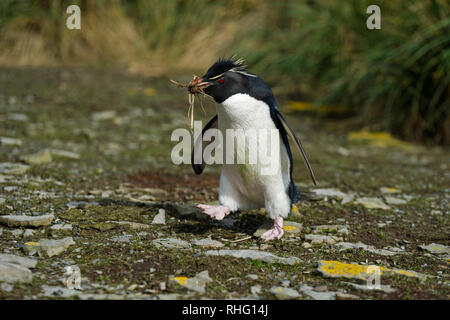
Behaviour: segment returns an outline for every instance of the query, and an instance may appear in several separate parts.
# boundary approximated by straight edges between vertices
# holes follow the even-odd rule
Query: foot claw
[[[220,205],[210,205],[198,204],[197,207],[201,209],[204,213],[217,220],[221,220],[230,213],[230,209],[228,207]]]
[[[264,242],[276,239],[281,239],[284,233],[284,231],[282,227],[283,225],[283,218],[281,217],[277,217],[274,222],[274,226],[272,228],[261,235],[261,238]]]

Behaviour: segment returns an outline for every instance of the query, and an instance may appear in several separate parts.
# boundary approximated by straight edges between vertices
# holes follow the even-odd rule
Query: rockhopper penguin
[[[280,164],[277,171],[273,174],[262,174],[260,159],[255,164],[223,164],[220,180],[219,193],[219,205],[209,205],[201,204],[197,205],[204,213],[220,221],[231,212],[239,210],[249,210],[264,207],[270,218],[274,220],[273,227],[260,237],[266,241],[280,238],[284,235],[283,224],[283,219],[289,215],[292,205],[300,200],[301,196],[292,178],[293,165],[292,154],[288,139],[288,134],[298,147],[315,185],[316,180],[300,141],[280,111],[270,87],[261,79],[254,74],[247,71],[242,59],[237,60],[231,59],[220,59],[209,68],[205,75],[194,80],[189,84],[189,88],[196,86],[212,97],[218,104],[216,108],[217,114],[207,123],[196,143],[205,146],[205,142],[201,139],[206,131],[211,128],[216,128],[221,131],[223,138],[222,145],[224,152],[244,153],[249,151],[238,147],[234,150],[225,150],[227,134],[225,129],[243,129],[244,136],[248,129],[258,130],[263,129],[269,130],[274,129],[279,131],[279,153],[275,159]],[[200,163],[194,163],[194,150],[192,156],[192,165],[196,174],[201,174],[205,166],[205,159]],[[259,139],[257,144],[249,145],[249,148],[261,146]],[[264,142],[269,149],[269,142]]]

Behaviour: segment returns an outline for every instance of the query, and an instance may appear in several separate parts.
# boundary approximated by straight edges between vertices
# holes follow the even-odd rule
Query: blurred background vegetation
[[[128,72],[159,76],[177,73],[201,73],[219,57],[234,54],[245,58],[251,69],[270,84],[278,95],[293,101],[302,101],[293,107],[329,115],[351,116],[370,130],[387,130],[404,139],[432,144],[450,145],[450,2],[446,0],[409,0],[387,1],[347,0],[342,1],[324,0],[275,1],[265,0],[97,0],[0,0],[0,64],[4,66],[57,66],[78,65],[114,68],[126,68]],[[71,4],[78,4],[82,9],[81,30],[69,30],[65,27],[67,15],[66,8]],[[368,30],[366,9],[371,3],[381,7],[381,30]]]

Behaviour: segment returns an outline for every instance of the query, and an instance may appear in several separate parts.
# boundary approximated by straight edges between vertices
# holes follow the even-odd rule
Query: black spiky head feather
[[[233,72],[248,76],[254,77],[256,76],[246,71],[247,64],[246,66],[244,59],[240,58],[239,59],[233,56],[229,58],[220,58],[211,66],[203,77],[205,80],[218,77],[226,72]]]

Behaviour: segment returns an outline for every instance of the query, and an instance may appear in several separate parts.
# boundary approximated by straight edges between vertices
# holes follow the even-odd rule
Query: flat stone
[[[316,226],[312,226],[311,228],[316,232],[321,233],[335,233],[347,235],[349,234],[348,226],[346,225],[320,225]]]
[[[197,246],[206,247],[219,248],[224,246],[224,244],[218,241],[214,240],[213,240],[210,238],[203,238],[205,239],[196,240],[192,240],[192,244]]]
[[[268,252],[247,249],[239,250],[233,250],[223,249],[221,250],[208,250],[205,254],[209,256],[230,256],[234,257],[255,260],[259,260],[263,262],[270,263],[278,263],[290,265],[293,265],[301,261],[296,257],[283,258],[275,255]]]
[[[385,196],[384,198],[387,204],[394,205],[400,205],[407,204],[407,200],[394,197]]]
[[[37,253],[40,248],[40,243],[38,242],[25,242],[22,247],[23,251],[29,255],[33,255]]]
[[[252,280],[257,280],[259,279],[258,275],[254,274],[250,274],[246,275],[246,277]]]
[[[294,237],[301,233],[303,226],[301,223],[298,223],[290,221],[284,221],[283,230],[284,228],[284,237]],[[271,221],[267,221],[262,225],[254,232],[253,236],[258,237],[259,237],[273,226],[273,222]]]
[[[425,250],[433,254],[446,254],[450,253],[450,247],[448,246],[443,245],[434,243],[430,243],[432,244],[419,246],[422,250]]]
[[[29,120],[28,116],[26,114],[18,113],[9,113],[8,116],[8,120],[18,121],[21,122],[25,122]]]
[[[91,116],[92,120],[97,121],[105,120],[109,120],[113,119],[117,116],[116,111],[112,110],[108,110],[106,111],[94,112]]]
[[[72,230],[72,225],[70,224],[55,224],[50,227],[50,229],[55,230],[68,231]]]
[[[361,204],[365,207],[369,209],[378,209],[389,210],[390,208],[389,206],[384,203],[381,199],[377,198],[362,197],[364,198],[360,198],[354,201],[354,203]]]
[[[394,275],[403,275],[407,276],[421,279],[425,279],[427,276],[414,271],[405,270],[397,269],[392,269],[385,267],[369,265],[350,264],[344,263],[337,261],[333,261],[319,260],[317,271],[325,277],[339,278],[340,277],[351,279],[357,279],[366,281],[371,279],[376,272],[379,272],[380,276],[383,277]]]
[[[32,280],[32,275],[31,271],[27,268],[23,266],[18,264],[5,262],[0,262],[0,281],[11,283],[17,282],[22,283],[30,283]]]
[[[386,293],[392,293],[396,291],[396,289],[388,285],[381,285],[377,286],[373,285],[370,286],[366,285],[353,283],[349,282],[343,282],[346,284],[356,289],[366,291],[372,291],[372,290],[385,292]]]
[[[377,249],[374,247],[360,242],[356,243],[340,242],[335,244],[336,246],[340,248],[340,252],[348,249],[362,249],[366,251],[380,255],[386,256],[390,256],[398,254],[403,252],[395,252],[387,250],[381,249]]]
[[[18,226],[27,227],[29,226],[34,227],[49,226],[54,218],[54,215],[29,216],[9,215],[0,216],[0,224],[6,225],[10,227],[16,227]]]
[[[152,224],[160,224],[164,225],[166,222],[166,213],[164,209],[159,209],[158,213],[154,218],[152,222]]]
[[[13,235],[15,237],[22,235],[24,231],[21,229],[13,229],[15,230],[10,230],[11,235]]]
[[[386,194],[392,194],[401,193],[401,190],[396,188],[390,187],[381,187],[380,190],[381,193]]]
[[[108,223],[112,223],[122,225],[126,225],[135,230],[141,230],[150,228],[151,226],[147,224],[140,223],[129,221],[105,221]]]
[[[358,300],[360,299],[359,296],[354,295],[340,292],[335,292],[336,300]]]
[[[314,299],[315,300],[335,300],[336,296],[335,292],[327,291],[318,291],[314,290],[311,286],[304,284],[303,283],[300,287],[300,291],[306,295]]]
[[[132,237],[132,235],[127,234],[125,235],[115,236],[111,237],[111,241],[118,242],[122,242],[127,243],[125,242],[130,242],[130,241]]]
[[[318,197],[323,199],[328,197],[333,198],[342,199],[348,195],[344,193],[339,190],[331,188],[319,188],[321,189],[316,189],[312,190]]]
[[[21,146],[22,144],[22,140],[14,138],[4,137],[0,137],[0,145],[11,146]]]
[[[343,240],[341,237],[326,235],[310,234],[305,235],[305,237],[306,240],[311,241],[311,244],[322,244],[320,243],[334,244],[338,242]]]
[[[76,160],[80,159],[80,155],[77,153],[69,151],[63,150],[52,149],[48,150],[50,151],[52,157],[56,157],[65,158],[69,159]]]
[[[19,265],[26,268],[33,268],[36,266],[37,262],[36,260],[29,258],[19,256],[11,254],[0,254],[0,263],[9,263]]]
[[[262,293],[262,289],[261,285],[255,285],[250,287],[250,291],[252,295],[257,296]]]
[[[174,238],[159,238],[161,239],[156,239],[151,242],[158,248],[162,247],[174,249],[190,249],[191,245],[187,242],[183,240]]]
[[[273,294],[274,294],[277,299],[282,300],[289,300],[298,298],[301,295],[295,289],[278,286],[274,286],[268,291]]]
[[[70,245],[74,245],[75,243],[72,237],[67,237],[65,238],[56,240],[50,239],[40,239],[39,242],[40,243],[39,248],[39,252],[44,253],[49,257],[55,256],[60,254],[66,250]]]
[[[53,298],[59,297],[57,298],[70,298],[77,297],[82,300],[86,300],[90,299],[95,300],[115,300],[132,299],[136,296],[132,295],[128,295],[108,294],[100,294],[84,293],[79,290],[71,289],[64,287],[52,286],[44,285],[41,287],[42,291],[39,296]],[[147,296],[143,295],[139,297],[142,298]]]
[[[0,173],[8,175],[22,175],[26,173],[28,171],[29,167],[30,166],[18,163],[10,163],[4,162],[6,163],[0,163]]]
[[[51,162],[52,160],[52,156],[49,150],[45,149],[35,153],[22,156],[21,160],[28,164],[37,165],[46,164]]]
[[[13,286],[5,282],[4,282],[0,284],[0,290],[6,292],[12,292],[14,288]]]
[[[196,276],[192,278],[181,276],[174,277],[176,276],[170,276],[169,279],[169,285],[178,285],[187,289],[190,290],[200,293],[204,293],[206,288],[206,284],[212,281],[212,280],[209,276],[208,272],[207,270],[196,274]]]

